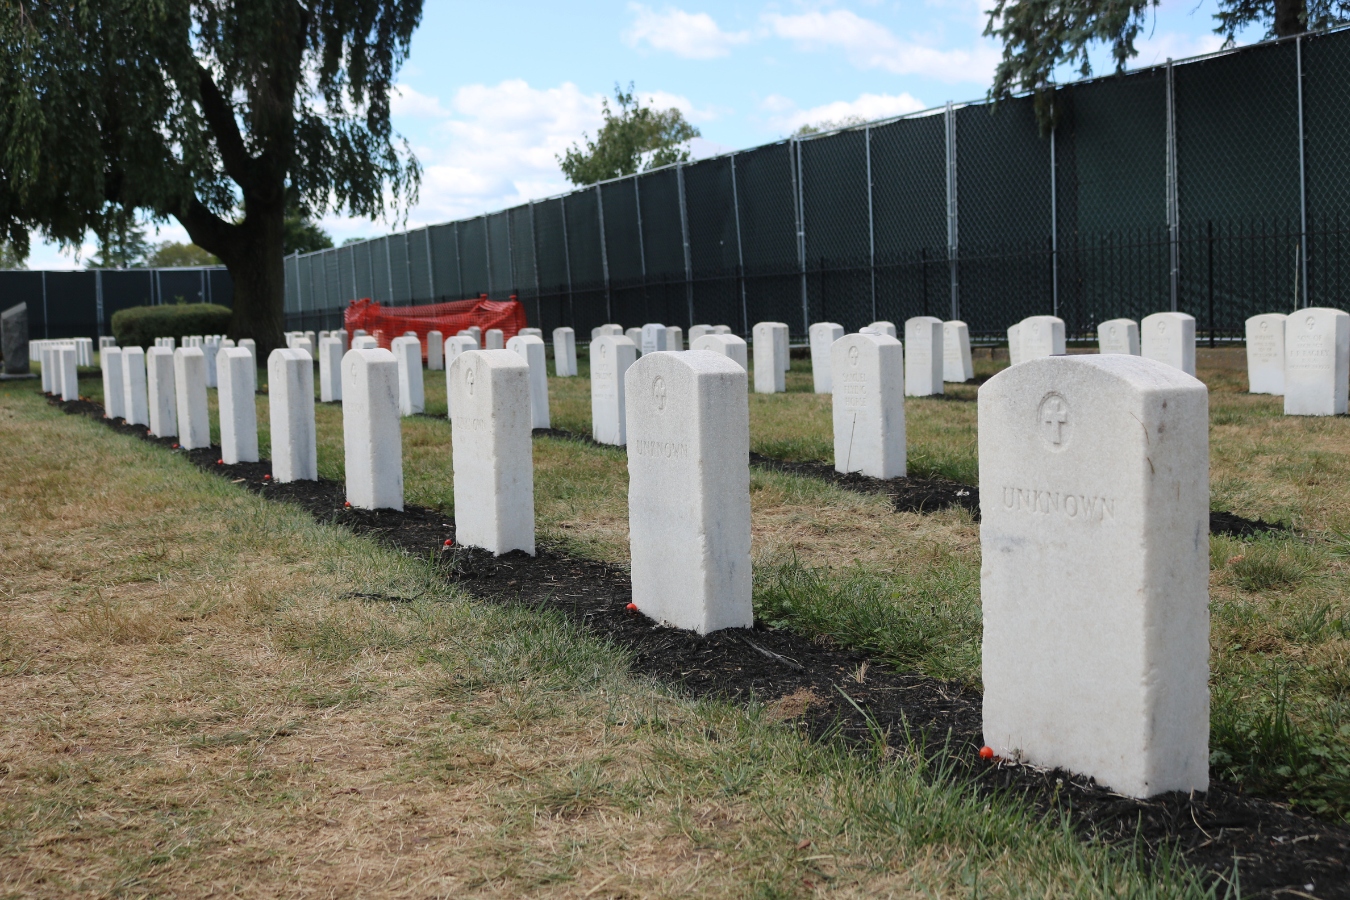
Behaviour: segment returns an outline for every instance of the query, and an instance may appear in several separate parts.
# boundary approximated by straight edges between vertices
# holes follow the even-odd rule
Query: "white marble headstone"
[[[691,345],[690,350],[702,350],[726,356],[734,361],[749,373],[748,345],[740,336],[728,334],[705,334]]]
[[[666,326],[666,349],[672,351],[684,350],[684,336],[683,329],[678,326]]]
[[[400,409],[399,404],[399,366],[392,352],[380,348],[364,349],[354,348],[343,356],[341,366],[346,496],[354,508],[403,510],[404,500]]]
[[[252,355],[247,349],[222,347],[216,355],[221,448],[221,458],[228,464],[259,461],[259,454],[254,383],[256,377]]]
[[[520,355],[529,368],[530,402],[532,417],[532,428],[550,428],[550,415],[546,358],[546,348],[541,338],[531,335],[513,337],[507,344],[507,349]]]
[[[697,324],[690,327],[688,336],[689,346],[692,350],[694,342],[705,335],[714,333],[713,326],[706,324]]]
[[[1350,386],[1350,315],[1340,310],[1325,308],[1306,308],[1290,315],[1285,323],[1285,378],[1284,411],[1286,415],[1340,415],[1347,413],[1347,391]]]
[[[138,346],[124,348],[122,352],[123,402],[124,406],[123,417],[128,425],[149,425],[147,377],[145,362],[145,351]]]
[[[1104,354],[1140,355],[1140,342],[1139,325],[1133,320],[1126,318],[1119,318],[1100,322],[1098,327],[1099,353]]]
[[[874,478],[887,479],[906,476],[906,436],[904,406],[904,351],[900,341],[887,335],[868,332],[843,336],[832,344],[830,352],[833,375],[833,425],[835,469],[842,473],[858,472]]]
[[[441,371],[444,365],[443,358],[444,338],[443,333],[438,330],[429,330],[427,334],[426,353],[426,368],[430,371]]]
[[[636,361],[637,351],[631,340],[624,336],[603,335],[595,339],[590,346],[591,395],[593,438],[598,443],[623,446],[627,443],[625,413],[624,380],[628,368]]]
[[[1247,319],[1245,325],[1246,349],[1250,393],[1284,395],[1285,373],[1285,332],[1287,316],[1279,313],[1255,315]]]
[[[174,350],[175,386],[179,443],[182,448],[188,450],[208,447],[210,443],[210,425],[208,414],[207,393],[205,371],[205,355],[202,349],[196,346],[186,346]]]
[[[479,349],[473,335],[462,331],[460,334],[446,339],[444,343],[444,351],[447,406],[447,417],[452,416],[448,405],[452,393],[450,379],[450,368],[456,358],[464,352]]]
[[[120,418],[127,415],[121,402],[121,348],[111,344],[99,351],[99,361],[103,369],[103,410],[104,418]]]
[[[944,330],[942,320],[928,315],[906,319],[904,347],[905,368],[904,389],[907,396],[923,396],[942,395],[944,391],[943,375],[944,371]]]
[[[775,393],[785,391],[785,369],[781,355],[785,352],[787,327],[784,323],[770,322],[759,322],[752,329],[752,348],[754,367],[754,388],[756,393]]]
[[[1161,312],[1145,317],[1140,324],[1140,341],[1141,355],[1145,358],[1152,359],[1177,368],[1191,375],[1195,375],[1195,319],[1186,313],[1172,312]]]
[[[1018,363],[1049,356],[1066,354],[1066,341],[1065,324],[1063,320],[1054,316],[1033,316],[1020,321],[1018,332]]]
[[[341,389],[341,363],[344,353],[341,340],[335,337],[320,338],[319,355],[320,397],[321,402],[340,402],[342,398]]]
[[[640,329],[641,339],[640,351],[643,356],[653,352],[664,351],[668,348],[666,347],[667,330],[665,325],[657,323],[647,323]]]
[[[532,555],[535,551],[530,368],[520,354],[510,351],[472,350],[459,355],[450,368],[454,504],[456,539],[462,545],[482,548],[499,555],[518,549]]]
[[[565,326],[554,329],[552,334],[555,362],[555,374],[559,377],[572,377],[578,374],[576,351],[575,330]]]
[[[623,333],[627,337],[634,342],[641,354],[642,336],[642,328],[635,327],[626,329]]]
[[[841,324],[830,322],[813,323],[808,330],[809,347],[813,378],[813,388],[815,393],[832,393],[831,347],[835,341],[843,337],[844,330]]]
[[[972,379],[974,375],[968,327],[965,322],[957,320],[943,322],[943,378],[944,382],[963,383]]]
[[[166,346],[152,347],[146,353],[147,379],[147,403],[149,415],[149,427],[151,434],[157,437],[172,437],[177,435],[177,406],[174,370],[174,350]]]
[[[504,332],[500,329],[488,329],[483,335],[483,345],[484,349],[492,350],[497,349],[504,349]]]
[[[898,339],[898,331],[896,325],[892,322],[884,320],[878,320],[864,327],[870,330],[870,333],[881,334],[885,334]]]
[[[748,401],[745,370],[724,356],[695,350],[645,356],[628,368],[625,380],[628,435],[629,523],[633,601],[639,611],[657,621],[703,634],[727,627],[752,627]]]
[[[314,410],[314,374],[312,360],[308,352],[298,348],[277,348],[268,357],[268,388],[272,475],[277,483],[318,479],[316,430]]]
[[[1017,365],[1020,361],[1020,333],[1021,325],[1018,323],[1009,327],[1007,331],[1008,339],[1009,365]]]
[[[1031,359],[1003,371],[980,388],[978,404],[982,566],[984,741],[998,756],[1087,775],[1122,795],[1147,798],[1167,791],[1204,791],[1208,786],[1209,520],[1208,394],[1204,384],[1174,367],[1139,357],[1112,354]]]
[[[425,398],[421,348],[419,340],[415,337],[395,337],[391,343],[391,349],[398,367],[399,407],[401,416],[412,416],[425,411]]]

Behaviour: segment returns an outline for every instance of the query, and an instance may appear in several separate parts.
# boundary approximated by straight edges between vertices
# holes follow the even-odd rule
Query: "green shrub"
[[[203,303],[132,307],[113,313],[112,328],[119,347],[134,346],[151,347],[157,337],[172,337],[181,340],[181,336],[192,335],[226,334],[231,318],[231,310],[224,306]]]

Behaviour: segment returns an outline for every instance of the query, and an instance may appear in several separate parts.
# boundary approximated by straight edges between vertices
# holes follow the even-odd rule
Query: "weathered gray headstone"
[[[17,304],[0,314],[0,354],[4,354],[4,375],[28,375],[28,304]]]

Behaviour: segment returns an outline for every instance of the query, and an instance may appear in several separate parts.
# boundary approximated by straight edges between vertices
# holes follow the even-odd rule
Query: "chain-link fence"
[[[1087,338],[1102,319],[1176,309],[1194,314],[1201,338],[1240,336],[1247,315],[1308,305],[1342,306],[1350,267],[1350,31],[1339,29],[1067,85],[1057,92],[1053,128],[1042,128],[1028,99],[960,104],[647,172],[475,218],[287,259],[287,321],[335,325],[349,300],[364,297],[395,304],[516,295],[533,325],[547,329],[569,323],[584,336],[598,323],[726,324],[744,335],[757,320],[783,320],[800,339],[811,321],[834,320],[852,330],[875,320],[931,315],[968,321],[972,335],[997,339],[1012,322],[1036,313],[1064,317],[1070,334]]]

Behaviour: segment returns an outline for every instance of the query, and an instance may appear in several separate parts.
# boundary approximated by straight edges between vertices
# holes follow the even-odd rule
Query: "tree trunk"
[[[1275,0],[1274,30],[1276,37],[1286,37],[1303,33],[1306,29],[1306,0]]]
[[[226,224],[194,201],[187,213],[177,216],[195,243],[219,257],[231,275],[233,286],[232,314],[228,337],[237,340],[249,337],[255,341],[259,362],[266,360],[272,350],[283,345],[284,315],[284,192],[268,191],[278,199],[273,202],[266,202],[245,191],[246,218],[239,224]]]

